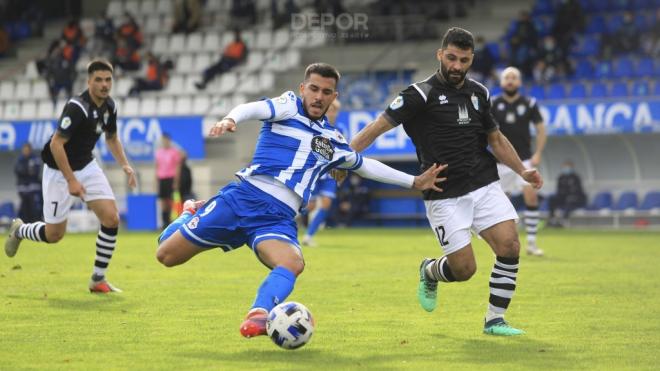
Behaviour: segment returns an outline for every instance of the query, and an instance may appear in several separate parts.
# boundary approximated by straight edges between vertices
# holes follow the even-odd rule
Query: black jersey
[[[117,109],[114,101],[110,97],[99,107],[91,100],[89,92],[86,91],[80,95],[72,98],[67,102],[58,122],[57,133],[69,140],[63,145],[69,163],[73,171],[80,170],[93,160],[92,152],[102,132],[115,134],[117,130]],[[45,164],[51,168],[58,169],[50,148],[51,137],[42,150],[42,158]]]
[[[447,181],[440,186],[445,191],[440,193],[430,190],[424,191],[424,199],[429,200],[459,197],[499,179],[494,156],[488,150],[487,135],[499,127],[490,112],[490,100],[488,88],[473,80],[467,78],[460,89],[444,82],[438,72],[425,80],[411,85],[400,93],[385,111],[385,117],[394,125],[402,124],[405,131],[415,145],[422,172],[434,164],[448,164],[448,168],[440,174],[447,177]]]
[[[493,115],[500,124],[500,130],[507,138],[513,146],[521,160],[526,160],[532,157],[531,145],[530,122],[536,125],[542,123],[543,119],[539,111],[536,99],[520,96],[514,102],[510,103],[505,100],[503,96],[498,96],[493,98],[491,109]]]

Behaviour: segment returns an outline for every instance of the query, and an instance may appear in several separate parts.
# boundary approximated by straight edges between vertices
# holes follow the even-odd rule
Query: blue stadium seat
[[[4,218],[5,217],[11,220],[15,218],[16,216],[14,205],[12,202],[7,202],[0,204],[0,218]]]
[[[654,7],[653,2],[653,0],[633,0],[633,4],[631,8],[639,10],[644,9],[649,9]]]
[[[566,96],[566,92],[563,84],[559,83],[554,83],[549,86],[546,96],[547,99],[564,99]]]
[[[656,208],[660,208],[660,192],[654,191],[655,192],[651,192],[647,193],[639,207],[640,210],[650,210]]]
[[[572,54],[579,56],[590,56],[594,55],[598,53],[600,49],[600,37],[599,33],[594,35],[589,35],[581,36],[577,37],[576,43],[573,49]]]
[[[597,14],[589,17],[587,23],[585,30],[586,34],[601,34],[606,33],[607,29],[606,21],[603,15]]]
[[[595,69],[594,77],[598,79],[608,79],[613,77],[613,72],[612,63],[609,61],[602,60],[604,61],[599,61],[596,66]]]
[[[609,34],[612,34],[618,31],[623,24],[623,16],[620,12],[611,16],[610,17],[608,22],[607,23],[607,30]]]
[[[635,27],[640,30],[642,31],[646,31],[652,24],[652,22],[645,14],[641,13],[637,13],[635,16]]]
[[[569,98],[586,98],[586,88],[584,84],[579,82],[575,82],[570,85],[572,86],[571,87],[569,93]]]
[[[654,62],[652,58],[646,57],[641,59],[640,58],[638,65],[637,64],[636,75],[639,77],[644,77],[653,76],[654,74]]]
[[[636,80],[634,84],[631,92],[633,96],[646,96],[650,95],[650,91],[649,86],[647,81],[643,80]]]
[[[622,193],[613,208],[615,210],[622,211],[628,209],[636,209],[638,206],[638,197],[636,192],[632,191],[628,191]]]
[[[494,86],[490,89],[489,89],[491,97],[492,96],[500,95],[502,92],[502,90],[500,86]]]
[[[631,58],[626,57],[622,57],[615,60],[613,68],[613,77],[618,78],[629,78],[633,77],[635,73],[635,69],[634,64]]]
[[[500,48],[499,43],[495,42],[490,42],[485,45],[485,46],[496,60],[500,60],[501,58]]]
[[[607,209],[611,209],[613,201],[612,193],[607,191],[599,192],[594,198],[592,202],[588,205],[586,209],[592,211]]]
[[[660,81],[656,81],[655,84],[654,91],[653,95],[658,96],[660,96]]]
[[[612,87],[610,95],[614,97],[626,97],[629,95],[628,90],[628,85],[625,81],[620,81],[613,84]]]
[[[629,0],[610,0],[610,4],[609,9],[611,11],[622,11],[627,10],[629,9],[631,4]]]
[[[604,83],[600,82],[596,82],[592,85],[591,90],[590,97],[597,98],[601,98],[606,97],[608,96],[608,92],[607,85]]]
[[[584,58],[579,60],[576,66],[575,71],[575,78],[580,79],[589,79],[593,77],[593,67],[591,63],[588,59]]]
[[[545,93],[545,91],[543,85],[539,85],[535,84],[531,86],[529,90],[526,94],[531,96],[537,99],[542,100],[546,98]]]
[[[553,1],[549,0],[537,0],[534,5],[533,9],[532,10],[532,16],[537,17],[535,16],[546,15],[552,15],[554,11],[554,6]]]

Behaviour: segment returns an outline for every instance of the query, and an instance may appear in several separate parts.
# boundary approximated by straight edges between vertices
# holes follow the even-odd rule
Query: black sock
[[[448,282],[452,282],[456,281],[456,280],[449,266],[447,257],[445,255],[441,258],[433,261],[429,266],[427,270],[427,274],[430,273],[430,277],[437,281]]]
[[[111,228],[101,225],[100,231],[98,233],[96,243],[96,256],[94,266],[93,279],[96,281],[101,281],[104,277],[115,248],[118,231],[118,228]]]
[[[42,222],[37,222],[33,223],[29,223],[21,225],[16,232],[16,237],[23,239],[27,239],[33,241],[40,242],[44,242],[48,243],[46,236],[46,224]]]

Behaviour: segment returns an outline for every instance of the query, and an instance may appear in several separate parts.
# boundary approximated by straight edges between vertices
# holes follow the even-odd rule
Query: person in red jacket
[[[208,68],[203,73],[203,78],[201,82],[195,83],[196,87],[201,90],[206,88],[206,86],[215,76],[226,72],[245,61],[247,57],[247,47],[243,40],[241,39],[240,30],[235,30],[234,33],[235,37],[233,42],[232,42],[224,49],[222,57],[219,61]]]

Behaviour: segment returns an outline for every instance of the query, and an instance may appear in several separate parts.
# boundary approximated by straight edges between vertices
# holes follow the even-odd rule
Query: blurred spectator
[[[519,16],[518,20],[515,24],[513,33],[510,39],[510,44],[512,52],[512,57],[511,64],[519,68],[525,76],[530,76],[535,58],[539,39],[537,30],[528,11],[522,11]]]
[[[277,29],[285,25],[289,25],[291,22],[291,14],[300,12],[299,10],[294,1],[295,0],[285,0],[283,1],[271,0],[271,8],[273,24],[273,29]]]
[[[233,23],[233,26],[240,26],[246,24],[252,24],[256,23],[256,9],[255,0],[231,0],[231,15]]]
[[[338,207],[336,212],[335,219],[339,226],[351,226],[355,220],[367,214],[369,210],[369,189],[363,182],[362,178],[355,174],[350,173],[348,179],[348,180],[343,187],[340,187],[337,198],[338,200]]]
[[[187,155],[183,150],[181,153],[181,160],[179,174],[179,192],[183,201],[196,198],[192,190],[193,183],[192,174],[191,170],[187,163]]]
[[[69,21],[62,32],[61,37],[71,49],[71,55],[66,59],[70,59],[75,64],[81,52],[85,45],[86,41],[78,20],[73,19]]]
[[[148,63],[146,71],[146,78],[136,78],[133,87],[129,90],[129,95],[134,96],[139,95],[141,91],[155,91],[162,90],[166,85],[169,78],[169,71],[172,67],[172,62],[168,61],[161,63],[150,51],[147,55],[147,59]]]
[[[606,59],[613,58],[615,54],[635,52],[640,50],[640,31],[635,24],[634,20],[634,16],[632,12],[626,11],[623,16],[623,22],[619,27],[611,33],[602,37],[601,58]]]
[[[174,5],[174,19],[173,32],[178,33],[182,32],[187,34],[195,31],[199,28],[201,21],[201,6],[199,0],[175,0]]]
[[[99,18],[95,22],[94,45],[92,54],[97,56],[107,54],[111,54],[111,52],[107,52],[115,50],[116,46],[115,32],[116,32],[113,20],[107,15],[104,14]],[[108,59],[112,59],[110,55],[107,55]]]
[[[37,66],[39,71],[43,75],[47,82],[53,105],[55,105],[60,91],[64,90],[67,98],[72,96],[74,82],[76,77],[75,64],[72,59],[73,57],[73,47],[64,40],[57,40],[52,42],[49,48],[48,55],[44,59],[37,61]]]
[[[173,200],[173,194],[175,190],[179,189],[179,174],[181,158],[180,151],[172,145],[171,137],[167,133],[163,133],[161,140],[161,147],[157,149],[155,154],[156,174],[156,179],[158,186],[158,198],[160,202],[163,229],[170,224],[170,220]]]
[[[141,59],[139,54],[136,48],[131,46],[126,38],[120,36],[117,40],[117,45],[112,61],[113,64],[121,67],[121,69],[129,71],[136,71],[140,69],[141,63]]]
[[[8,33],[2,25],[0,23],[0,57],[2,57],[8,55],[11,47],[10,38]]]
[[[475,53],[471,70],[474,76],[475,80],[480,81],[490,79],[496,63],[496,59],[486,45],[485,40],[483,36],[478,36],[475,41]]]
[[[239,30],[234,30],[234,41],[229,44],[224,50],[221,59],[216,63],[206,69],[203,73],[202,81],[195,83],[196,87],[201,90],[206,88],[206,86],[215,76],[226,72],[245,61],[248,53],[247,47],[242,39]]]
[[[564,209],[563,218],[565,220],[569,218],[571,212],[575,209],[586,206],[586,196],[583,190],[580,177],[575,173],[573,162],[567,159],[562,165],[561,174],[558,179],[556,193],[549,198],[550,217],[549,226],[560,226],[563,224],[556,218],[556,212],[558,208]]]
[[[557,47],[554,37],[549,35],[543,39],[543,43],[539,52],[539,58],[534,66],[533,74],[534,78],[537,82],[547,82],[557,78],[562,77],[568,74],[568,61],[566,55],[563,54],[562,49]]]
[[[17,188],[20,199],[20,207],[18,215],[24,222],[28,223],[42,220],[42,204],[41,175],[42,163],[40,157],[32,151],[32,147],[29,143],[25,143],[21,149],[21,153],[18,158],[14,167],[14,172],[17,179]]]
[[[564,55],[568,55],[574,42],[574,37],[576,33],[581,32],[584,28],[586,19],[581,5],[578,0],[562,0],[555,15],[552,33],[559,47]]]
[[[143,42],[143,36],[139,26],[130,12],[125,12],[121,23],[117,31],[117,38],[125,40],[129,48],[136,50],[142,46]]]
[[[655,13],[654,18],[647,32],[642,39],[642,44],[644,52],[648,55],[652,57],[660,57],[660,8],[658,8]]]

